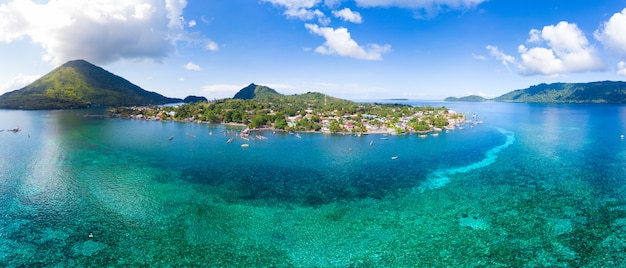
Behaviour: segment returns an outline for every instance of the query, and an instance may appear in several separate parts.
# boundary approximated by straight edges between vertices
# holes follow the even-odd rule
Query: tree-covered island
[[[425,106],[421,107],[399,104],[359,103],[335,98],[319,93],[310,92],[298,95],[282,95],[266,87],[251,84],[252,92],[263,93],[249,95],[246,99],[236,98],[221,99],[207,102],[190,103],[173,106],[142,106],[109,108],[108,116],[112,117],[133,118],[151,120],[172,120],[192,122],[221,123],[233,123],[247,126],[250,130],[261,129],[334,133],[382,133],[397,134],[417,132],[422,133],[433,131],[440,131],[445,128],[451,129],[465,122],[466,116],[443,107]]]

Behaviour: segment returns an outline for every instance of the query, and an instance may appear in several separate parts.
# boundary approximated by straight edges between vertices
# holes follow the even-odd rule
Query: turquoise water
[[[87,111],[0,111],[0,131],[20,126],[22,132],[0,132],[0,266],[152,266],[279,267],[533,267],[555,266],[620,267],[626,258],[626,141],[619,136],[626,133],[626,105],[543,105],[500,103],[425,103],[434,106],[444,105],[463,113],[475,114],[486,123],[425,138],[410,136],[300,134],[301,138],[285,133],[262,132],[267,140],[235,138],[232,143],[225,142],[241,129],[233,126],[82,117]]]

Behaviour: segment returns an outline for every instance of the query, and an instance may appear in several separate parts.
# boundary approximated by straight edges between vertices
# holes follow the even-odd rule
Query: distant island
[[[488,99],[478,96],[470,96],[458,98],[454,97],[449,97],[443,100],[448,101],[481,102],[486,101],[509,102],[546,103],[604,103],[621,104],[626,103],[626,82],[618,81],[601,81],[599,82],[577,83],[558,83],[546,84],[544,83],[524,89],[515,90],[495,98]]]
[[[417,132],[423,134],[430,132],[437,132],[454,129],[465,123],[474,123],[474,121],[466,121],[466,116],[443,107],[436,108],[431,106],[419,107],[397,104],[360,103],[333,97],[318,92],[308,92],[304,94],[284,95],[266,86],[252,83],[239,91],[231,98],[173,106],[114,107],[108,110],[108,116],[148,120],[172,120],[192,122],[239,124],[248,128],[244,134],[248,135],[249,131],[261,130],[304,131],[332,133],[375,133],[398,134]]]
[[[484,102],[489,100],[480,96],[474,95],[469,95],[471,96],[459,97],[461,98],[453,97],[448,97],[444,99],[444,101],[453,102]]]
[[[183,100],[176,98],[169,98],[154,92],[147,91],[123,78],[109,72],[84,60],[74,60],[63,64],[47,74],[21,89],[6,93],[0,96],[0,108],[7,109],[15,109],[38,110],[84,108],[92,106],[125,106],[140,105],[161,104],[182,102]]]

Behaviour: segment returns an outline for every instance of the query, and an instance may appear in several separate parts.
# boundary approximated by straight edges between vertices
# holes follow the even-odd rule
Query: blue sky
[[[171,97],[198,95],[211,99],[231,97],[240,89],[251,83],[267,85],[284,94],[297,94],[314,91],[352,100],[396,98],[433,99],[474,94],[492,97],[540,83],[622,80],[626,77],[626,0],[572,1],[484,0],[162,0],[98,0],[86,1],[64,0],[0,0],[0,93],[18,89],[69,60],[85,59],[146,89]]]

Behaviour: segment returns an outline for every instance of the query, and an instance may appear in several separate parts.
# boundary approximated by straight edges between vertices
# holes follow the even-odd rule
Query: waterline
[[[499,152],[514,143],[515,139],[514,133],[501,128],[496,128],[500,133],[506,136],[506,141],[501,145],[495,147],[489,150],[485,154],[485,158],[479,161],[466,166],[438,170],[433,172],[417,189],[419,192],[423,192],[429,189],[435,189],[443,187],[451,180],[450,177],[452,175],[465,173],[494,164],[498,156]]]

